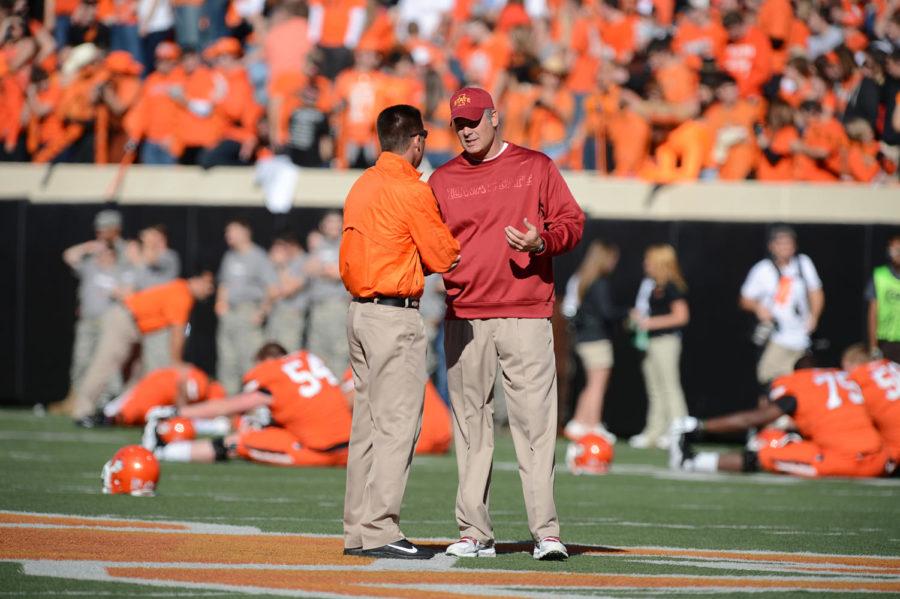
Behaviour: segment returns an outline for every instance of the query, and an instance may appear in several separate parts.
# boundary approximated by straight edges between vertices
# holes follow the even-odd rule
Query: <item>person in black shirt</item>
[[[587,434],[598,434],[613,444],[617,438],[605,428],[601,421],[603,402],[614,360],[610,329],[612,324],[626,316],[625,310],[616,306],[612,300],[609,277],[618,262],[619,252],[615,245],[595,240],[589,247],[577,273],[577,294],[580,305],[574,319],[576,335],[576,351],[583,364],[586,376],[586,383],[578,398],[574,415],[565,428],[565,436],[574,442]]]
[[[326,167],[333,154],[333,144],[327,116],[317,106],[320,91],[314,86],[310,85],[302,90],[301,95],[302,105],[291,114],[289,125],[289,129],[287,153],[293,163],[303,167]]]
[[[686,298],[687,286],[681,272],[674,248],[666,243],[649,247],[645,253],[644,268],[646,277],[640,286],[635,307],[631,313],[631,319],[640,336],[645,333],[648,337],[645,359],[642,366],[649,402],[647,420],[644,431],[628,440],[633,447],[642,448],[653,446],[668,448],[667,431],[675,420],[687,415],[687,408],[680,380],[681,334],[690,319],[688,304]]]

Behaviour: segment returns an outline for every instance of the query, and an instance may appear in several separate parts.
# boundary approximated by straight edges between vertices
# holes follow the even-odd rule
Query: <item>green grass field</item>
[[[539,563],[514,544],[495,559],[426,562],[414,581],[362,587],[346,594],[397,596],[442,595],[446,593],[522,596],[705,596],[754,592],[754,596],[813,596],[829,590],[837,596],[854,596],[863,590],[899,593],[900,582],[900,480],[803,480],[771,476],[686,475],[667,471],[663,451],[637,451],[619,443],[613,471],[604,477],[574,476],[559,467],[555,492],[564,539],[577,553],[564,563]],[[282,469],[239,462],[210,465],[165,464],[157,497],[102,496],[100,489],[100,468],[119,446],[139,442],[139,430],[80,430],[61,417],[37,417],[26,411],[1,410],[0,415],[0,511],[0,580],[0,596],[36,596],[234,597],[253,592],[308,596],[340,596],[341,592],[322,592],[297,584],[277,588],[221,587],[172,583],[137,584],[132,580],[87,580],[65,575],[81,566],[54,569],[57,547],[51,540],[40,556],[32,555],[35,535],[55,531],[10,523],[10,511],[247,527],[247,532],[334,535],[332,554],[339,554],[344,471],[337,469]],[[457,536],[453,514],[456,479],[455,459],[448,456],[416,459],[407,490],[401,525],[410,538],[436,541]],[[498,540],[512,542],[529,540],[511,440],[504,434],[498,436],[491,508]],[[383,565],[362,566],[348,558],[326,566],[339,578],[386,570]],[[138,561],[171,563],[164,552]],[[561,572],[599,575],[592,578],[558,577]],[[706,581],[738,578],[725,587]],[[277,549],[280,536],[266,535]],[[70,550],[62,536],[58,551]],[[556,455],[561,459],[565,446],[561,441]],[[661,552],[633,548],[673,548]],[[28,560],[44,563],[29,570]],[[756,552],[777,552],[770,559]]]

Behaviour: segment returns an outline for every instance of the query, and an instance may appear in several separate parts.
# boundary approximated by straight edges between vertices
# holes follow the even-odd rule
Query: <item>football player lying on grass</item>
[[[758,408],[701,421],[693,417],[681,418],[673,424],[669,459],[671,468],[692,472],[754,472],[759,470],[809,477],[825,476],[874,477],[887,474],[893,467],[882,439],[867,413],[859,386],[851,380],[846,372],[836,369],[816,369],[810,358],[802,358],[793,373],[774,379],[768,398]],[[770,442],[749,447],[742,453],[695,452],[691,444],[705,433],[731,433],[763,428],[785,415],[791,416],[802,439],[783,438],[781,442]]]
[[[226,393],[223,387],[216,381],[211,381],[203,371],[190,364],[161,368],[150,372],[140,379],[137,383],[103,407],[103,424],[115,424],[129,426],[142,426],[146,424],[146,414],[153,408],[167,406],[183,407],[189,404],[225,397]]]
[[[289,354],[277,343],[267,343],[257,353],[255,366],[244,375],[244,392],[230,398],[193,404],[179,409],[173,407],[157,408],[149,413],[142,444],[163,461],[209,463],[239,457],[252,461],[285,466],[346,466],[351,420],[351,412],[337,379],[318,357],[304,350]],[[252,413],[253,417],[242,419],[243,425],[235,432],[223,437],[190,441],[165,442],[166,420],[175,417],[182,419],[211,419]]]

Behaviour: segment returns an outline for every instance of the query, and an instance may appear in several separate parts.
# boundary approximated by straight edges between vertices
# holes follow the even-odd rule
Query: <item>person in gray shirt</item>
[[[305,274],[305,266],[308,258],[296,237],[291,233],[284,233],[274,240],[269,252],[269,257],[278,276],[278,293],[266,322],[266,341],[276,341],[290,353],[301,348],[308,305],[307,281]]]
[[[307,340],[308,349],[323,360],[332,372],[343,373],[349,365],[349,350],[347,342],[346,326],[347,310],[351,299],[340,278],[339,264],[340,244],[343,226],[342,215],[338,212],[329,212],[321,219],[317,233],[310,236],[308,244],[310,254],[305,269],[310,280],[309,291],[310,305]]]
[[[159,224],[142,229],[139,234],[139,242],[135,241],[129,242],[127,252],[129,267],[130,284],[135,292],[168,282],[178,277],[181,269],[180,258],[175,251],[168,247],[167,233],[164,225]],[[164,329],[144,336],[142,343],[141,370],[145,373],[170,365],[170,333],[168,329]]]
[[[94,221],[95,238],[72,246],[64,251],[62,258],[79,280],[78,298],[70,376],[69,394],[66,399],[51,406],[51,411],[55,413],[68,413],[72,403],[72,394],[81,382],[99,340],[101,316],[122,292],[124,270],[122,262],[125,245],[121,237],[121,215],[115,210],[104,210],[97,214]],[[121,380],[117,379],[110,384],[110,391],[115,392],[121,385]]]
[[[230,249],[225,253],[217,278],[219,282],[216,299],[215,310],[219,320],[217,330],[217,378],[231,395],[240,391],[243,374],[253,365],[255,353],[263,343],[262,325],[271,305],[271,300],[277,296],[278,277],[265,251],[253,242],[251,229],[246,221],[237,219],[229,222],[225,229],[225,240]]]

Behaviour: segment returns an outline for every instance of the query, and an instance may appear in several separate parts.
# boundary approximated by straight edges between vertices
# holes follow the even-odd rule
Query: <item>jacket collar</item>
[[[388,151],[383,151],[379,156],[376,163],[376,168],[382,170],[391,175],[403,178],[407,178],[417,180],[421,178],[422,173],[415,169],[409,162],[399,155]]]

